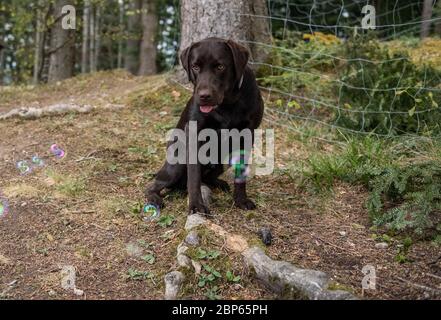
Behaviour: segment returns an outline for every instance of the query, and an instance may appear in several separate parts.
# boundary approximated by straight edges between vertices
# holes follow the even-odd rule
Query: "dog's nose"
[[[198,92],[199,96],[199,99],[202,101],[207,101],[211,99],[211,95],[209,91],[207,90],[202,90]]]

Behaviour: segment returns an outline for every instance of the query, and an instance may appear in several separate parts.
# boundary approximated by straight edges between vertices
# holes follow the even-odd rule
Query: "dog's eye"
[[[218,70],[223,71],[225,68],[225,66],[221,64],[220,63],[217,67]]]
[[[192,70],[197,71],[201,70],[200,69],[200,67],[196,65],[192,65]]]

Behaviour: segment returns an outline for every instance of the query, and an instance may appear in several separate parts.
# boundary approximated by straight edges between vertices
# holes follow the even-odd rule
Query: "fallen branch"
[[[79,158],[74,161],[79,162],[85,161],[92,160],[98,161],[103,159],[100,158],[90,157],[82,157],[80,158]]]
[[[0,120],[4,120],[15,117],[20,117],[26,119],[32,119],[39,118],[45,116],[64,114],[72,112],[83,113],[87,113],[95,109],[95,107],[88,105],[81,106],[73,104],[57,104],[41,108],[29,107],[16,108],[4,114],[0,115]]]
[[[441,280],[441,276],[438,276],[434,274],[428,273],[425,274],[427,275],[434,278]]]
[[[94,210],[79,210],[77,211],[70,211],[70,213],[75,214],[91,214],[97,212]]]
[[[413,287],[427,291],[434,293],[439,294],[441,293],[441,290],[439,290],[429,287],[420,284],[414,283],[406,279],[396,276],[395,278],[403,282],[404,282]]]

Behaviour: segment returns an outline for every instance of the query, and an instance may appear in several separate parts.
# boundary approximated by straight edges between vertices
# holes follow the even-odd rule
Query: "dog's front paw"
[[[241,209],[246,210],[252,210],[256,209],[256,206],[253,201],[248,198],[242,198],[240,199],[236,199],[235,202],[235,206]]]
[[[149,193],[146,198],[147,202],[145,203],[153,204],[160,208],[163,208],[164,206],[162,197],[159,194],[155,193]]]
[[[209,215],[210,213],[210,212],[207,206],[202,203],[196,202],[198,203],[190,203],[189,206],[189,214],[200,214]]]

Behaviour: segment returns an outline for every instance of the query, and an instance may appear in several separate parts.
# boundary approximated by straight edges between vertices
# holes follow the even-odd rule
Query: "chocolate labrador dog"
[[[193,95],[187,104],[176,127],[186,132],[188,142],[188,122],[197,121],[197,132],[210,127],[218,132],[222,129],[236,129],[240,131],[244,129],[250,129],[252,133],[261,123],[264,107],[262,98],[253,72],[247,65],[249,53],[245,47],[231,40],[226,40],[218,38],[207,38],[190,46],[183,51],[180,57],[182,65],[194,87]],[[162,206],[162,199],[160,192],[166,188],[187,188],[189,199],[189,213],[198,213],[209,214],[209,209],[203,201],[201,193],[201,185],[205,184],[211,187],[229,190],[228,183],[217,178],[224,172],[224,166],[219,162],[214,164],[210,163],[202,165],[200,163],[170,164],[167,160],[157,174],[153,183],[145,192],[148,202],[157,206]],[[246,195],[246,181],[235,181],[233,197],[235,205],[240,208],[248,210],[255,209],[255,205]],[[173,140],[166,145],[168,149]],[[188,158],[188,147],[187,143],[187,160]]]

